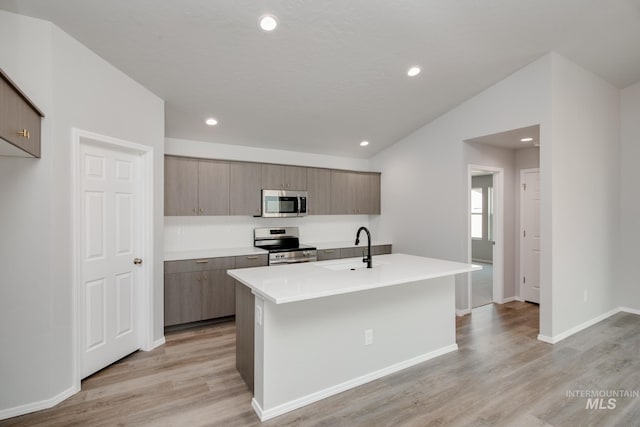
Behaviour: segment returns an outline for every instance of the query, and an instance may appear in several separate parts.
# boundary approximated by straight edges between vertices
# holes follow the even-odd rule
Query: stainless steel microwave
[[[269,190],[262,190],[262,217],[295,217],[307,215],[307,191]]]

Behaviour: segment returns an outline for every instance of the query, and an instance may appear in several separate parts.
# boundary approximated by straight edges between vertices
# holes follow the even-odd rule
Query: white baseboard
[[[504,298],[500,304],[504,304],[510,302],[515,301],[518,299],[515,297],[507,297],[509,298]]]
[[[539,334],[537,337],[538,340],[543,342],[551,344],[555,344],[555,343],[552,337],[550,337],[543,335]]]
[[[619,310],[622,312],[638,315],[640,315],[640,310],[638,309],[634,309],[626,307],[621,307]]]
[[[154,349],[163,345],[166,343],[166,340],[164,336],[159,339],[155,341],[154,341],[152,349]]]
[[[521,302],[525,302],[525,301],[522,297],[518,296],[516,296],[513,298],[517,301]]]
[[[55,406],[66,399],[80,391],[80,385],[78,384],[65,390],[52,398],[15,407],[0,410],[0,420],[14,417],[41,410],[48,409]]]
[[[578,332],[579,332],[604,320],[618,313],[623,310],[620,308],[616,308],[574,327],[552,337],[542,335],[538,335],[538,340],[551,344],[555,344]]]
[[[262,422],[291,411],[331,396],[399,371],[458,349],[457,343],[436,350],[416,357],[364,375],[290,401],[279,405],[270,409],[264,410],[254,397],[250,403]]]
[[[461,317],[471,313],[471,310],[469,309],[456,309],[456,316],[457,316]]]
[[[164,336],[159,339],[154,341],[149,345],[151,346],[144,346],[140,349],[143,351],[151,351],[158,347],[162,346],[166,343],[165,338]]]

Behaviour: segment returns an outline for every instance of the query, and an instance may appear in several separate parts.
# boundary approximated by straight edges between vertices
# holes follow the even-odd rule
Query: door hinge
[[[527,277],[523,276],[523,284],[526,284],[526,278]]]
[[[526,183],[522,184],[523,186],[523,191],[526,191]]]
[[[523,230],[523,237],[526,238],[526,230]]]

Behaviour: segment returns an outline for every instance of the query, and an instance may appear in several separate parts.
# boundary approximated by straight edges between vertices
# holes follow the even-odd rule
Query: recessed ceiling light
[[[277,26],[278,22],[276,17],[272,15],[264,15],[260,18],[259,23],[260,27],[265,31],[269,32],[274,30]]]
[[[364,147],[369,145],[369,142],[367,141],[362,141],[361,143],[360,141],[360,146]]]
[[[520,141],[523,142],[529,142],[533,140],[533,138],[529,137],[525,137],[527,138],[521,138]]]
[[[421,68],[417,66],[413,66],[407,71],[407,75],[411,77],[417,76],[421,71]]]
[[[208,118],[205,123],[210,126],[214,126],[218,124],[218,121],[216,119],[212,118]]]

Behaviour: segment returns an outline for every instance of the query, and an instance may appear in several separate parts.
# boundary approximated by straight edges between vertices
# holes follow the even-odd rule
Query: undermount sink
[[[324,265],[321,266],[327,269],[337,271],[366,269],[367,265],[359,259],[358,261],[340,262],[333,263]],[[373,263],[373,268],[386,263],[380,262],[374,258]]]

